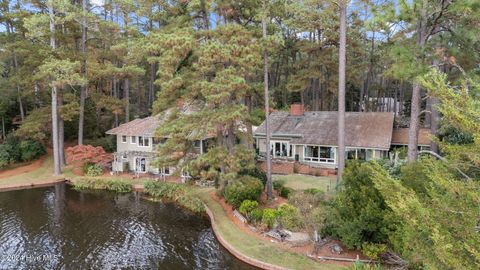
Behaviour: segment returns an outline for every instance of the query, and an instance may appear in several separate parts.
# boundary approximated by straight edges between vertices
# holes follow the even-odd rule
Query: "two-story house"
[[[158,144],[162,143],[167,139],[155,138],[155,132],[162,123],[165,116],[164,114],[158,115],[134,120],[120,125],[106,132],[107,134],[116,136],[116,141],[117,149],[114,155],[114,159],[112,163],[112,172],[124,172],[147,173],[169,176],[174,172],[174,168],[170,167],[159,168],[153,164],[156,154],[156,148]],[[201,154],[207,150],[207,142],[208,138],[194,142],[194,149],[191,150],[195,153]],[[182,174],[187,174],[182,172]]]

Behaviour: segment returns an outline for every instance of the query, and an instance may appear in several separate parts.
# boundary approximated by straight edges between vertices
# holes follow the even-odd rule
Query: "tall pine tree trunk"
[[[129,78],[125,78],[124,81],[124,90],[125,108],[125,123],[129,122],[130,120],[129,116],[130,108],[129,94],[130,90],[130,85]]]
[[[86,77],[86,52],[87,32],[88,28],[87,27],[86,15],[87,9],[87,0],[82,0],[82,6],[83,16],[81,24],[82,34],[81,48],[82,54],[82,64],[81,71],[83,76]],[[80,102],[79,115],[78,138],[78,145],[83,145],[84,121],[85,102],[86,94],[86,85],[81,87],[80,92]]]
[[[61,167],[65,166],[66,162],[64,148],[65,150],[64,143],[64,137],[65,139],[64,132],[64,121],[63,117],[59,114],[58,119],[58,139],[59,159]],[[58,103],[58,108],[61,108],[63,105],[63,94],[61,91],[58,95],[57,99]]]
[[[338,165],[337,184],[337,188],[341,182],[343,174],[345,163],[345,108],[346,74],[346,9],[347,11],[346,3],[341,3],[340,8],[340,28],[339,63],[338,104]]]
[[[53,157],[54,161],[53,172],[54,175],[60,175],[61,171],[60,156],[59,157],[58,126],[58,115],[57,100],[58,90],[56,85],[53,85],[51,95],[51,104],[52,126],[52,135]],[[55,30],[55,17],[54,10],[52,2],[47,2],[48,4],[49,16],[50,20],[49,24],[50,32],[50,44],[52,49],[54,50],[56,49]]]
[[[156,71],[156,67],[155,63],[151,63],[153,64],[150,64],[150,74],[149,83],[148,102],[148,106],[149,110],[151,108],[155,98],[155,84],[154,86]]]
[[[251,118],[252,104],[251,95],[247,95],[245,98],[245,106],[247,107],[248,117],[248,121],[246,121],[246,133],[247,131],[246,140],[246,145],[247,149],[253,149],[253,135]]]
[[[4,141],[6,138],[5,121],[5,118],[6,117],[2,116],[2,140]]]
[[[118,81],[116,77],[114,77],[113,80],[113,96],[116,98],[118,98]],[[119,120],[118,113],[114,113],[114,123],[115,127],[118,127],[119,125]]]
[[[17,100],[19,104],[19,109],[22,122],[25,118],[24,108],[23,107],[21,95],[21,90],[19,85],[17,82],[16,86],[17,92]],[[17,56],[15,50],[13,53],[13,61],[15,70],[18,71],[18,61]]]
[[[409,163],[417,161],[418,151],[418,135],[420,126],[420,122],[419,118],[421,106],[421,87],[419,83],[415,82],[413,86],[412,98],[411,103],[411,107],[410,124],[408,138],[408,150],[407,157]],[[417,35],[417,46],[422,50],[426,42],[427,30],[427,13],[426,9],[428,4],[426,0],[423,0],[421,10],[421,14],[419,19],[417,23],[417,27],[416,31]],[[422,57],[417,55],[417,61],[420,62],[422,61]]]
[[[269,116],[270,111],[269,104],[269,96],[268,73],[268,53],[265,47],[263,51],[264,65],[264,92],[265,114],[266,118],[265,122],[266,140],[266,155],[267,179],[266,186],[267,196],[268,200],[273,199],[273,188],[271,167],[270,142]],[[264,13],[262,17],[262,26],[263,38],[266,39],[267,37],[267,24],[266,20],[267,12],[266,0],[263,0],[263,11]],[[303,97],[302,102],[303,104]]]

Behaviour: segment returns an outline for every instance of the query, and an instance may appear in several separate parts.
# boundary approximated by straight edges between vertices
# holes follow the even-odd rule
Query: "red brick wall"
[[[272,159],[272,173],[277,174],[293,174],[294,172],[294,162],[282,161],[273,161]],[[264,161],[260,161],[260,166],[262,169],[262,170],[266,171],[266,162]]]
[[[292,174],[296,173],[317,176],[332,176],[336,175],[336,170],[329,168],[322,168],[314,167],[297,162],[285,161],[272,161],[272,173],[277,174]],[[259,163],[262,170],[266,171],[266,161],[260,161]]]
[[[336,171],[335,169],[327,168],[322,168],[314,167],[307,165],[299,163],[295,163],[295,169],[296,173],[303,174],[318,176],[325,176],[336,175]]]

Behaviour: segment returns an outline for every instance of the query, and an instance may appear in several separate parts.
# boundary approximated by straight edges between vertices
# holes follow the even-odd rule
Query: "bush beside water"
[[[104,189],[121,193],[127,193],[132,191],[132,185],[128,181],[120,179],[93,178],[81,178],[74,182],[74,190],[99,189]]]
[[[153,181],[147,181],[144,185],[144,189],[147,194],[151,196],[172,201],[178,203],[179,205],[196,213],[201,213],[205,211],[204,205],[200,198],[199,198],[192,193],[191,187],[187,186],[183,184],[169,183]]]
[[[93,163],[89,162],[84,164],[83,169],[84,174],[91,177],[96,177],[102,175],[103,171],[103,169],[100,165]]]

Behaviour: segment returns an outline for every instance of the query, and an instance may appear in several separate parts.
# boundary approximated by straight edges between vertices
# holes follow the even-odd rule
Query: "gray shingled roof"
[[[122,124],[110,130],[106,131],[106,134],[114,135],[137,136],[144,136],[155,137],[155,133],[158,127],[170,116],[174,109],[169,109],[154,116],[139,119],[135,119],[127,123]],[[180,108],[177,108],[181,114],[189,115],[199,110],[199,103],[186,103],[182,104]],[[190,136],[195,137],[198,133],[198,131],[192,131]],[[214,134],[209,134],[204,138],[209,138],[214,137]]]
[[[117,135],[117,134],[129,136],[149,136],[153,137],[155,132],[159,125],[163,122],[163,118],[158,115],[157,116],[153,116],[145,118],[133,120],[127,123],[122,124],[117,127],[107,131],[106,134]]]
[[[408,145],[408,137],[409,129],[407,128],[395,128],[394,130],[393,128],[392,140],[392,144],[397,145]],[[419,129],[418,140],[418,145],[427,146],[429,146],[431,142],[430,137],[431,133],[429,129],[425,128],[421,128]]]
[[[281,137],[290,138],[290,143],[295,144],[305,144],[335,146],[337,145],[337,112],[325,111],[305,112],[303,116],[291,116],[288,112],[280,111],[269,114],[271,137]],[[366,148],[389,149],[391,143],[394,117],[394,113],[384,112],[347,112],[345,116],[345,141],[347,147],[361,147]],[[265,121],[254,132],[254,137],[265,137]]]

